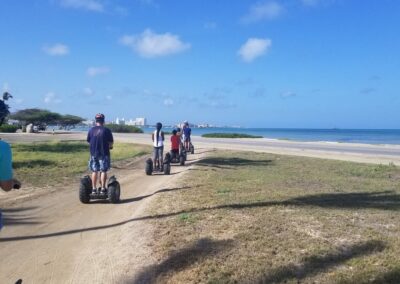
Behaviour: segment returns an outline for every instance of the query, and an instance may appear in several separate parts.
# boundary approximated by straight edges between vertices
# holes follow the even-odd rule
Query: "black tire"
[[[118,203],[120,200],[120,185],[116,180],[115,182],[108,186],[107,190],[108,192],[108,197],[110,202],[116,204],[114,203]]]
[[[194,154],[194,147],[195,146],[191,145],[190,150],[191,150],[191,154]]]
[[[153,169],[153,163],[151,159],[148,159],[146,162],[145,171],[147,176],[148,175],[152,175]]]
[[[174,155],[169,152],[167,152],[164,158],[164,163],[170,163],[174,156]]]
[[[89,176],[85,176],[85,177],[81,179],[79,190],[79,199],[82,203],[86,204],[89,203],[90,199],[91,187],[91,180]]]
[[[170,175],[171,166],[168,162],[167,164],[164,164],[164,174],[166,175]]]
[[[185,158],[182,156],[179,157],[179,162],[182,167],[185,163]]]

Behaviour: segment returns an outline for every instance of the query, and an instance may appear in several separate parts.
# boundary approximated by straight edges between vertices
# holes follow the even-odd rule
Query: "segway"
[[[180,152],[179,150],[180,156],[182,156],[184,159],[185,162],[187,159],[187,152],[183,143],[182,141],[180,144],[180,150],[179,148]]]
[[[92,192],[92,180],[88,174],[81,179],[80,183],[79,194],[79,198],[81,202],[86,204],[90,202],[90,200],[108,200],[112,203],[118,203],[120,200],[120,185],[115,176],[111,176],[108,181],[107,186],[105,192],[101,192],[97,191],[94,195]]]
[[[182,166],[185,165],[185,155],[181,151],[178,153],[176,153],[172,151],[171,150],[168,154],[167,152],[166,158],[168,158],[169,159],[171,164],[178,164]]]
[[[156,172],[161,173],[169,176],[171,168],[169,152],[165,156],[164,161],[162,167],[159,168],[155,168],[153,162],[154,161],[150,158],[146,159],[145,170],[146,175],[151,175]]]
[[[190,141],[189,144],[190,142],[189,147],[189,152],[192,154],[194,154],[194,146]]]

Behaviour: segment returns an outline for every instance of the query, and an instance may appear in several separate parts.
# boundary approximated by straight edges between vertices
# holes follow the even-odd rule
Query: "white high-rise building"
[[[135,125],[144,126],[148,123],[146,123],[146,118],[136,118],[136,122],[137,124]]]
[[[136,118],[135,120],[131,119],[128,121],[126,121],[126,125],[139,126],[145,126],[147,122],[146,118]]]
[[[125,125],[125,119],[123,118],[121,119],[117,118],[115,122],[115,124],[120,125]]]

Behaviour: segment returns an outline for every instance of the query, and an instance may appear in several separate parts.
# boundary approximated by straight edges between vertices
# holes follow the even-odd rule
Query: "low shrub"
[[[5,124],[0,126],[0,132],[5,133],[15,133],[19,128],[18,126]]]
[[[143,130],[137,127],[128,125],[127,125],[108,124],[105,126],[110,129],[112,132],[119,133],[143,133]]]

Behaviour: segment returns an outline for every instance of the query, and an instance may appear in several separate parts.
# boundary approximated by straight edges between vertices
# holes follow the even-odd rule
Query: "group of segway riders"
[[[105,120],[105,116],[100,113],[95,116],[95,121],[96,125],[89,130],[87,136],[87,141],[90,145],[90,157],[88,166],[92,173],[91,176],[85,176],[81,181],[79,195],[81,202],[87,203],[92,199],[108,199],[114,203],[119,201],[120,191],[120,187],[118,182],[114,176],[107,181],[107,174],[111,165],[110,151],[113,147],[114,140],[111,130],[104,126]],[[146,174],[150,175],[154,172],[170,173],[170,163],[178,163],[183,166],[187,156],[186,152],[194,153],[194,148],[191,142],[191,128],[186,120],[182,126],[173,130],[170,140],[171,144],[171,151],[163,157],[165,137],[162,127],[162,123],[158,122],[156,125],[156,130],[152,133],[153,151],[153,159],[146,160]],[[100,187],[96,187],[99,182]]]

